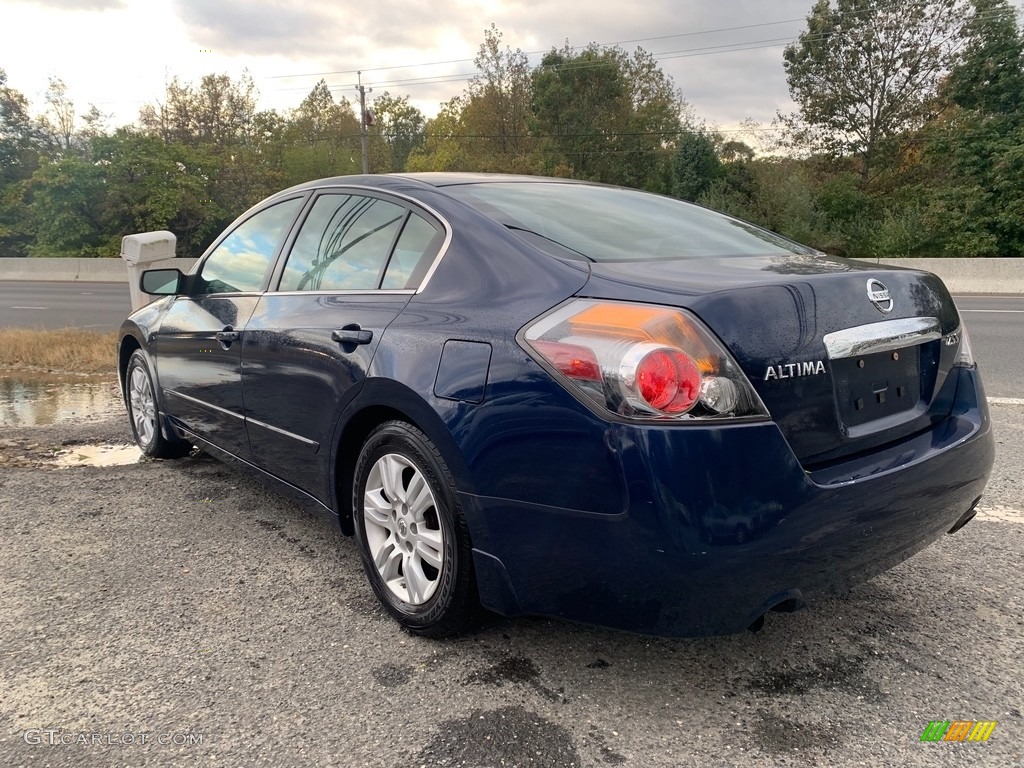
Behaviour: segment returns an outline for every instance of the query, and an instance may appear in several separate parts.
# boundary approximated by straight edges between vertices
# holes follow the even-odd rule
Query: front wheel
[[[125,376],[125,400],[134,437],[139,447],[146,456],[166,459],[177,458],[187,455],[193,447],[185,441],[178,439],[168,440],[161,432],[161,418],[155,394],[155,390],[146,357],[141,350],[135,350],[129,360]]]
[[[410,632],[429,637],[444,637],[463,631],[477,615],[478,604],[469,533],[458,502],[451,476],[438,450],[424,433],[403,421],[390,421],[379,426],[364,443],[354,472],[353,497],[355,531],[365,570],[375,594],[391,615]]]

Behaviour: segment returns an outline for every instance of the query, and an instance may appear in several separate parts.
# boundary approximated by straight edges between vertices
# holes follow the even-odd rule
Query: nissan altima
[[[484,609],[504,615],[542,615],[660,636],[724,634],[757,625],[769,610],[793,610],[810,594],[845,589],[896,564],[972,519],[993,463],[994,444],[982,386],[965,327],[945,286],[934,274],[833,258],[742,221],[673,199],[633,190],[558,179],[460,174],[331,177],[279,192],[240,216],[187,273],[159,268],[143,273],[140,288],[158,299],[130,315],[120,330],[119,375],[132,428],[142,451],[155,458],[183,457],[195,446],[244,468],[333,520],[356,540],[370,586],[388,612],[412,633],[435,637],[460,632]]]

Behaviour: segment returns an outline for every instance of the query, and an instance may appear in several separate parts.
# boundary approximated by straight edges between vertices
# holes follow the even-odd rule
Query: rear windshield
[[[514,230],[525,234],[531,242],[561,256],[567,255],[564,249],[593,261],[618,261],[793,254],[813,254],[817,252],[755,226],[676,199],[628,189],[552,182],[496,182],[448,186],[444,191]]]

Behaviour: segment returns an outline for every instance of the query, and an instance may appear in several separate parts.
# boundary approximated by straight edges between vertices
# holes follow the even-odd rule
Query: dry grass
[[[28,370],[89,374],[114,374],[116,370],[116,347],[118,335],[116,331],[102,332],[78,329],[47,330],[9,329],[0,329],[0,367]]]

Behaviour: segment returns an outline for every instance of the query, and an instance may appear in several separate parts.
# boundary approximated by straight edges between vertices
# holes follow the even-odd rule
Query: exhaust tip
[[[981,495],[973,501],[970,507],[947,532],[947,534],[953,534],[960,530],[976,516],[977,512],[977,506],[981,499]]]

